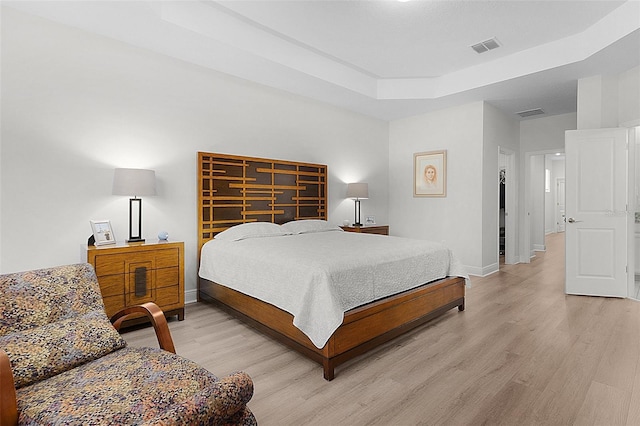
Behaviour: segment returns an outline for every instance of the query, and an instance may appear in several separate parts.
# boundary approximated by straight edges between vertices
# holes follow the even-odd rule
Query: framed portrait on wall
[[[114,234],[109,220],[91,220],[90,223],[92,228],[93,234],[95,241],[95,246],[105,245],[110,244],[115,244],[116,242]]]
[[[423,152],[414,154],[414,197],[446,197],[446,150],[437,151]]]

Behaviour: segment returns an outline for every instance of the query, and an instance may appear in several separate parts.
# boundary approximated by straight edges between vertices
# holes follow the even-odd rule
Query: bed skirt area
[[[457,306],[461,312],[465,309],[465,279],[458,277],[447,277],[367,304],[350,310],[345,313],[343,323],[332,335],[322,349],[317,348],[306,335],[293,325],[293,316],[287,312],[265,302],[205,279],[199,277],[198,288],[198,300],[213,303],[238,318],[278,341],[292,348],[322,365],[325,380],[333,380],[337,366],[417,327]]]

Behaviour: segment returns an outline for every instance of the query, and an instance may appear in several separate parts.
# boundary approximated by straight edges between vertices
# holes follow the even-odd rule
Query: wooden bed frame
[[[317,348],[304,333],[294,326],[292,315],[270,304],[246,295],[214,282],[198,278],[198,299],[215,304],[261,331],[322,365],[325,380],[333,380],[335,373],[335,367],[423,324],[455,307],[462,311],[465,307],[465,279],[458,277],[449,277],[355,308],[345,313],[342,325],[336,330],[322,349]],[[295,219],[314,218],[326,219],[326,166],[322,165],[199,152],[198,157],[198,172],[199,248],[216,234],[236,224],[257,221],[280,223]],[[270,185],[260,174],[270,174]]]

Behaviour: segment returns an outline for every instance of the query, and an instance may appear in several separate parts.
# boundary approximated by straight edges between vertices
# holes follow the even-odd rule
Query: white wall
[[[619,126],[625,127],[636,126],[640,126],[640,66],[619,74],[619,81],[618,91],[619,103]]]
[[[514,118],[508,116],[490,104],[484,103],[483,133],[483,152],[482,165],[483,169],[482,222],[482,231],[483,249],[482,262],[483,268],[482,275],[499,270],[498,214],[499,210],[499,148],[505,148],[513,152],[517,159],[519,155],[519,122]],[[512,171],[510,179],[516,179],[517,169]],[[517,238],[518,230],[514,229],[515,237]],[[516,211],[507,213],[517,215],[517,207]]]
[[[596,75],[578,80],[577,129],[589,129],[640,126],[640,67],[636,67],[616,75]]]
[[[530,215],[530,228],[531,244],[534,251],[545,251],[545,190],[544,186],[545,176],[545,155],[535,155],[530,157],[530,184],[529,189],[531,196],[529,207]]]
[[[564,150],[565,130],[576,130],[577,113],[568,113],[559,115],[535,119],[525,120],[520,123],[520,142],[521,152],[538,152]]]
[[[506,116],[494,107],[483,102],[476,102],[391,122],[389,141],[389,214],[392,234],[399,236],[442,241],[449,246],[473,275],[485,275],[495,271],[498,267],[499,155],[499,145],[518,152],[518,122]],[[431,151],[447,149],[447,194],[445,198],[413,197],[413,153]]]
[[[554,196],[555,192],[553,188],[556,185],[551,175],[552,165],[551,159],[550,155],[544,155],[544,164],[545,174],[548,169],[550,180],[549,184],[550,186],[550,192],[546,192],[546,186],[544,191],[544,203],[545,207],[544,218],[544,230],[545,234],[553,233],[555,229],[554,212]],[[545,179],[545,186],[546,184],[546,177]]]
[[[482,180],[474,177],[482,177],[482,146],[483,102],[477,102],[391,122],[389,140],[389,218],[392,235],[445,242],[468,267],[480,270],[482,266],[482,215]],[[413,153],[438,150],[447,149],[447,197],[413,197]]]
[[[577,108],[578,114],[577,129],[608,128],[617,127],[618,107],[618,100],[617,79],[610,76],[595,75],[587,78],[579,79],[578,84]]]
[[[329,220],[337,224],[353,217],[353,201],[344,199],[347,181],[368,181],[371,198],[362,202],[362,215],[374,214],[379,224],[388,222],[388,123],[349,112],[217,73],[200,67],[8,9],[2,9],[2,87],[1,230],[1,272],[9,272],[81,261],[81,246],[91,234],[89,219],[111,219],[117,239],[125,239],[128,233],[128,198],[110,195],[114,167],[150,168],[156,170],[159,196],[144,198],[143,236],[152,241],[160,230],[168,230],[171,240],[185,240],[186,284],[189,299],[196,287],[196,154],[197,150],[328,164],[329,176]]]

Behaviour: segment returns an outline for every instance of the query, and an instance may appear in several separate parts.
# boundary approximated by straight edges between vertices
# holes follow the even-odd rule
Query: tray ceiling
[[[392,1],[190,1],[39,1],[20,2],[2,1],[5,5],[61,23],[106,36],[248,80],[386,120],[396,119],[462,103],[484,100],[519,119],[517,112],[540,108],[549,115],[576,111],[577,79],[589,76],[615,74],[640,65],[640,1],[435,1],[417,0],[404,2]],[[493,38],[500,46],[479,55],[470,46]]]

